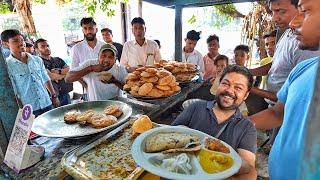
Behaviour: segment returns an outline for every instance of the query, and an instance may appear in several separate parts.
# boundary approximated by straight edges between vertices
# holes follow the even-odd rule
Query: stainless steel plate
[[[93,134],[107,130],[117,126],[122,123],[126,121],[130,116],[132,112],[132,108],[128,104],[118,101],[113,101],[107,100],[105,101],[93,101],[74,104],[69,105],[57,108],[43,114],[35,119],[32,127],[32,131],[42,136],[53,137],[62,137],[66,138],[84,136]],[[83,112],[87,110],[91,109],[99,113],[102,113],[106,106],[110,105],[118,105],[121,109],[123,111],[123,115],[119,118],[117,123],[111,126],[99,129],[96,129],[89,126],[81,126],[78,124],[66,124],[64,121],[64,114],[69,111],[74,110]]]

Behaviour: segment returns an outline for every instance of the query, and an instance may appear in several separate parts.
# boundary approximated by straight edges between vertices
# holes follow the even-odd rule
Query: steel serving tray
[[[137,179],[141,175],[144,170],[136,165],[132,157],[131,152],[131,146],[133,142],[132,134],[131,129],[132,119],[131,121],[126,122],[107,134],[101,137],[95,139],[88,143],[68,152],[64,155],[61,161],[62,166],[65,168],[66,172],[72,176],[77,179]],[[154,123],[155,127],[160,125]]]
[[[107,101],[95,101],[85,102],[63,106],[52,110],[41,115],[35,119],[32,127],[32,131],[39,135],[49,137],[56,137],[71,138],[90,135],[110,129],[120,125],[128,120],[132,113],[132,108],[128,104],[118,101],[105,100]],[[103,128],[98,129],[87,126],[81,126],[78,124],[66,124],[64,121],[64,114],[69,111],[75,110],[83,112],[91,109],[99,113],[102,113],[106,106],[110,105],[115,105],[119,106],[123,113],[118,120],[118,122],[110,126]]]

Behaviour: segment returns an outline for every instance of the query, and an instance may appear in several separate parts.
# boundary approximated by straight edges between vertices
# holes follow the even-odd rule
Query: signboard
[[[32,106],[28,104],[23,107],[23,109],[19,109],[11,136],[5,156],[4,163],[8,165],[11,168],[18,173],[22,168],[23,170],[28,162],[29,158],[30,157],[25,157],[27,156],[25,155],[30,153],[26,153],[27,144],[28,140],[31,130],[32,124],[34,119],[34,115],[32,113]]]

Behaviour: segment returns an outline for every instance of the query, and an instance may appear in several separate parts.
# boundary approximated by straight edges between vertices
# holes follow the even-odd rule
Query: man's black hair
[[[215,41],[219,42],[219,37],[218,36],[214,34],[215,35],[211,35],[208,37],[206,43],[207,41],[207,44],[214,40],[217,40]]]
[[[246,67],[234,64],[232,65],[230,65],[225,68],[223,72],[219,81],[220,83],[222,80],[227,74],[235,72],[233,73],[236,73],[241,74],[245,76],[247,78],[248,82],[248,90],[250,90],[253,84],[254,79],[253,78],[252,74],[250,73],[249,69],[246,68]]]
[[[145,25],[145,21],[140,17],[136,17],[131,21],[131,25],[136,24],[138,24]]]
[[[34,45],[32,43],[28,42],[26,42],[26,47],[33,47]]]
[[[227,56],[223,55],[219,55],[215,57],[214,61],[214,65],[218,66],[217,65],[217,62],[220,61],[224,60],[226,63],[226,65],[229,65],[229,58]]]
[[[200,37],[201,32],[197,32],[194,30],[192,30],[188,32],[186,36],[187,39],[197,41],[201,38]]]
[[[48,41],[42,38],[40,38],[36,40],[34,44],[34,48],[38,48],[38,44],[42,42],[46,42]]]
[[[235,47],[234,51],[241,50],[246,52],[247,53],[251,52],[250,51],[249,46],[245,45],[239,45]]]
[[[80,22],[80,26],[84,25],[85,24],[91,24],[95,26],[96,24],[96,23],[92,17],[84,17],[86,18],[82,18]]]
[[[161,46],[160,41],[156,39],[154,40],[158,45],[160,49]]]
[[[267,33],[263,35],[263,39],[265,39],[269,37],[276,37],[277,30],[273,30],[273,31]]]
[[[106,32],[108,32],[113,36],[112,30],[108,28],[103,28],[102,30],[101,28],[101,33]]]
[[[1,41],[6,42],[8,42],[10,38],[12,38],[18,35],[22,35],[19,30],[15,29],[7,29],[9,30],[4,30],[1,34]]]
[[[298,5],[299,0],[290,0],[291,4],[295,6],[297,9]],[[279,0],[268,0],[267,2],[270,8],[270,6],[271,2],[275,2]]]

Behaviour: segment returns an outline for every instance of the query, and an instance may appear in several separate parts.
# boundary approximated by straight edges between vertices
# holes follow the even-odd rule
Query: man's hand
[[[53,97],[51,100],[54,107],[59,107],[60,106],[60,102],[58,98],[59,97]]]

